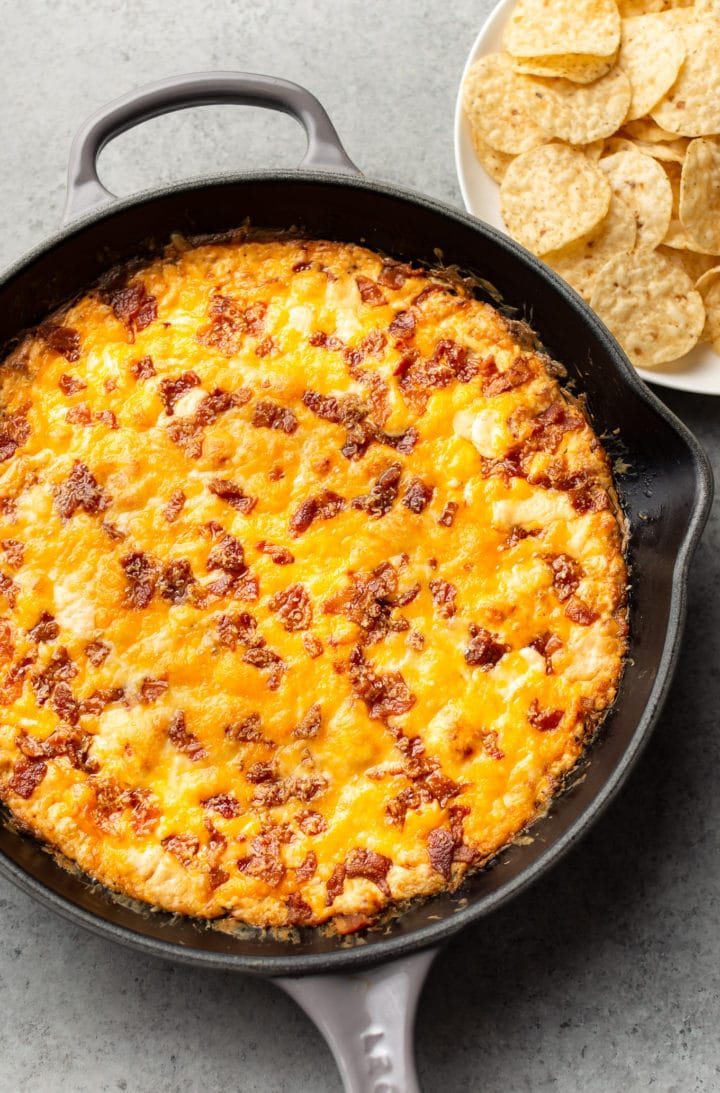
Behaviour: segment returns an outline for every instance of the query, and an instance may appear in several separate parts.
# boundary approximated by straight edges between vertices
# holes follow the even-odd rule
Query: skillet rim
[[[686,611],[689,564],[708,518],[713,494],[713,479],[708,458],[691,432],[642,381],[620,347],[591,309],[561,278],[513,240],[481,220],[435,198],[392,184],[326,170],[283,169],[201,176],[150,189],[85,212],[16,261],[0,276],[0,291],[51,250],[120,213],[158,199],[204,189],[248,183],[324,183],[349,191],[357,189],[389,197],[452,221],[495,246],[558,294],[595,336],[603,350],[603,365],[613,367],[621,384],[663,421],[686,448],[696,490],[685,531],[673,562],[667,621],[662,651],[649,697],[614,770],[569,827],[510,881],[479,897],[445,918],[402,935],[374,940],[371,946],[340,947],[331,952],[254,955],[210,951],[152,937],[113,922],[83,908],[34,877],[0,850],[0,873],[45,906],[98,935],[154,956],[202,967],[239,971],[273,977],[347,970],[373,965],[442,943],[470,923],[498,909],[553,866],[579,841],[617,794],[641,754],[665,702],[678,659]]]

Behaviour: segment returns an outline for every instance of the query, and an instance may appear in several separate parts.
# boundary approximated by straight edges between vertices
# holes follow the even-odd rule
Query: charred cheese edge
[[[433,274],[342,243],[238,236],[191,245],[177,238],[160,259],[112,278],[29,335],[5,363],[0,384],[0,796],[17,822],[110,889],[168,911],[266,926],[333,924],[349,933],[400,902],[458,885],[467,870],[487,862],[547,806],[615,696],[626,649],[626,569],[608,459],[578,404],[567,397],[522,327]]]

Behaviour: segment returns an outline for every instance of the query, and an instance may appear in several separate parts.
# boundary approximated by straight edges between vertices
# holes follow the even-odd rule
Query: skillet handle
[[[328,1042],[339,1068],[346,1093],[420,1093],[414,1062],[413,1037],[414,1021],[419,995],[437,949],[430,949],[352,974],[333,974],[275,978],[274,982],[293,998],[310,1017]]]
[[[201,72],[167,78],[138,88],[100,108],[87,118],[73,140],[69,156],[67,197],[62,219],[63,223],[99,204],[116,198],[100,181],[97,171],[97,159],[104,146],[115,137],[142,122],[164,114],[193,106],[227,104],[259,106],[290,114],[303,124],[307,138],[307,149],[300,166],[351,174],[361,173],[345,152],[338,136],[323,106],[309,91],[294,83],[266,75],[228,71],[224,72]]]

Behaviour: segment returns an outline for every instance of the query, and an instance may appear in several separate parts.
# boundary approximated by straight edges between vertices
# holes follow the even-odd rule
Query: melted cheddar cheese
[[[162,258],[112,277],[27,337],[4,364],[0,392],[0,793],[15,821],[110,889],[172,912],[266,926],[335,924],[342,932],[358,929],[395,903],[457,885],[468,868],[485,864],[539,814],[575,763],[615,694],[626,646],[625,566],[608,460],[581,409],[558,387],[557,373],[523,328],[437,274],[390,261],[356,245],[247,236],[239,233],[221,241],[171,244]]]

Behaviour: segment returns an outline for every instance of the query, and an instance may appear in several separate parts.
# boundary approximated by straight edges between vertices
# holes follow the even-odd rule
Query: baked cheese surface
[[[267,926],[335,924],[343,933],[360,928],[394,903],[457,885],[467,869],[485,863],[537,817],[578,759],[616,691],[626,647],[626,570],[608,460],[579,405],[567,397],[525,329],[431,272],[390,261],[358,246],[318,241],[247,238],[241,235],[192,246],[177,238],[161,258],[112,278],[26,337],[2,369],[0,398],[0,795],[17,821],[107,887],[169,911]]]

